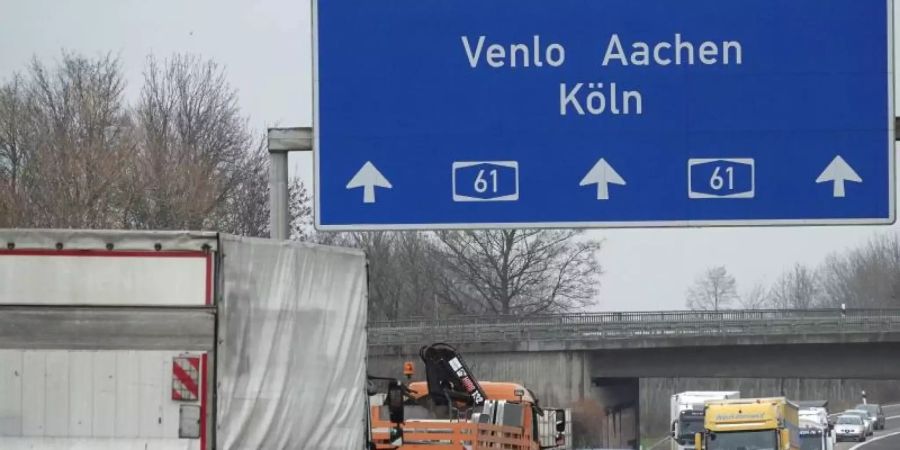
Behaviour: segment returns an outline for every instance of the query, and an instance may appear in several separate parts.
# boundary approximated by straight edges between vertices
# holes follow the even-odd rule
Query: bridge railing
[[[806,334],[871,331],[900,331],[900,309],[857,309],[842,311],[838,309],[806,309],[802,310],[748,310],[700,311],[626,312],[581,313],[527,316],[457,316],[439,320],[416,318],[388,321],[374,321],[369,323],[369,345],[392,345],[415,344],[444,340],[459,343],[561,340],[582,340],[657,338],[700,336]]]

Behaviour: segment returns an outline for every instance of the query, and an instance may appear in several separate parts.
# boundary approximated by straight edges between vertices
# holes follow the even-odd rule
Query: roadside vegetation
[[[757,283],[741,293],[734,277],[722,266],[712,267],[700,275],[686,294],[686,304],[689,309],[700,310],[713,310],[733,308],[756,309],[788,309],[839,308],[843,305],[847,308],[900,308],[900,237],[892,232],[872,236],[867,242],[856,248],[830,254],[822,263],[814,267],[797,263],[787,269],[769,285]]]

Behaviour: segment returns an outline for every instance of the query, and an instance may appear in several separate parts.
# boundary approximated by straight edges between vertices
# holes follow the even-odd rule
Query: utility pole
[[[290,222],[289,216],[288,167],[288,154],[292,151],[312,151],[312,127],[295,127],[293,128],[269,128],[267,134],[267,147],[270,159],[269,196],[270,194],[270,235],[271,239],[285,240],[289,238]]]

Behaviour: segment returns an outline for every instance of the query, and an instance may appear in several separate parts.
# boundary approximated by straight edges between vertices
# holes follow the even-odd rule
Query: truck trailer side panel
[[[223,294],[219,304],[217,387],[217,449],[268,449],[272,448],[363,450],[366,436],[366,264],[364,254],[357,250],[227,236],[221,239],[223,283]]]
[[[206,303],[209,288],[207,284],[208,256],[202,252],[167,251],[161,252],[69,251],[22,250],[4,252],[4,257],[0,259],[0,273],[5,280],[0,285],[0,303],[87,305],[194,305]]]
[[[158,449],[200,449],[199,439],[178,439],[181,405],[201,406],[200,400],[183,402],[171,398],[173,357],[188,353],[180,351],[122,351],[10,350],[0,350],[0,424],[0,449],[60,448],[117,448],[118,443]],[[198,389],[204,389],[201,379]]]
[[[215,312],[213,283],[218,242],[217,233],[50,230],[0,230],[0,333],[0,449],[102,449],[141,448],[164,450],[194,450],[206,448],[209,420],[205,413],[210,408],[205,362],[214,348]],[[187,398],[176,398],[172,388],[186,389],[183,384],[174,385],[176,357],[189,357],[189,372],[179,373],[190,387]]]
[[[366,263],[363,251],[263,239],[246,239],[209,232],[64,230],[0,230],[0,449],[117,449],[172,450],[264,448],[364,449],[366,434]],[[201,371],[196,382],[181,380],[174,357],[199,357],[202,362],[178,362],[181,371]]]

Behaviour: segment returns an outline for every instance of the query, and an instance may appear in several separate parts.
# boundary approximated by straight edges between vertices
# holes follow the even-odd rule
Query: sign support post
[[[312,151],[312,129],[308,127],[295,127],[293,128],[269,128],[267,132],[267,146],[269,154],[270,168],[269,186],[270,204],[270,238],[280,240],[285,240],[290,238],[288,155],[292,151]]]

